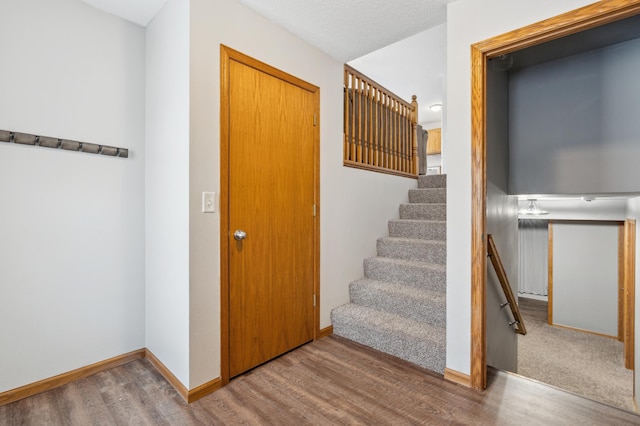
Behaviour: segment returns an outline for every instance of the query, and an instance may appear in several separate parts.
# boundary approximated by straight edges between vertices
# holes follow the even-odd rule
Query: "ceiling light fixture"
[[[535,199],[527,199],[528,203],[527,207],[519,210],[518,213],[522,215],[543,215],[548,214],[548,211],[541,210],[538,206],[537,204],[537,200]]]
[[[436,112],[441,111],[443,105],[440,103],[436,103],[429,105],[429,107],[428,107],[431,111]]]

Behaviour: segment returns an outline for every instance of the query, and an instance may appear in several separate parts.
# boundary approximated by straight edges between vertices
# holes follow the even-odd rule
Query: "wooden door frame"
[[[624,251],[623,255],[624,271],[623,279],[624,291],[623,321],[624,327],[623,337],[624,347],[624,355],[625,367],[635,371],[634,367],[635,351],[635,274],[636,244],[636,219],[626,219],[624,223],[624,228],[623,235],[624,239],[623,246]],[[635,396],[635,385],[634,387],[634,398]]]
[[[320,88],[242,53],[221,44],[220,49],[220,183],[220,254],[221,270],[220,293],[221,328],[221,386],[228,384],[230,379],[230,340],[229,329],[230,325],[229,296],[229,216],[229,134],[230,120],[229,113],[230,61],[233,60],[314,93],[314,113],[316,117],[314,131],[314,202],[316,209],[314,224],[313,287],[316,303],[314,307],[313,324],[313,335],[314,341],[320,337],[320,162]]]
[[[609,23],[636,15],[640,13],[640,0],[601,0],[601,1],[475,44],[471,46],[472,76],[471,80],[472,174],[472,230],[471,241],[472,249],[471,282],[471,344],[470,381],[473,388],[481,390],[485,388],[487,383],[486,368],[486,263],[486,206],[487,183],[486,178],[486,64],[489,59]]]
[[[576,331],[595,335],[607,338],[614,338],[621,341],[623,332],[621,328],[626,311],[623,311],[625,294],[620,290],[624,287],[625,257],[625,233],[624,233],[626,221],[616,220],[582,220],[560,219],[548,220],[548,315],[547,324],[554,327],[569,329]],[[613,226],[617,226],[617,272],[616,293],[618,296],[617,311],[618,309],[617,321],[618,331],[616,336],[554,323],[553,318],[553,293],[554,283],[553,274],[554,264],[553,253],[554,241],[553,232],[555,224],[567,224],[596,225],[600,224]]]

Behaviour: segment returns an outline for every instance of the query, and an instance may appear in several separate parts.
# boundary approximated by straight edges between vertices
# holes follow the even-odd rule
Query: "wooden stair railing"
[[[344,65],[344,147],[343,164],[346,166],[403,176],[417,179],[418,171],[417,103],[415,94],[411,103],[407,102],[348,65]]]
[[[515,325],[514,331],[519,334],[526,335],[526,330],[523,319],[513,293],[494,241],[491,234],[487,235],[488,243],[488,254],[502,288],[507,300],[507,302],[501,305],[501,309],[508,305],[510,307],[514,320],[515,321],[509,323],[509,325]]]

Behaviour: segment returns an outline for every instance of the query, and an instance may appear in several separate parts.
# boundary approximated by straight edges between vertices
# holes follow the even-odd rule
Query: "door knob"
[[[244,240],[247,236],[246,232],[245,232],[241,230],[236,230],[233,235],[235,240],[239,241]]]

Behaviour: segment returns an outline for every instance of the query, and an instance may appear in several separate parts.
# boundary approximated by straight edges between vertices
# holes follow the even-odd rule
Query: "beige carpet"
[[[619,408],[634,411],[633,394],[633,372],[624,368],[623,359],[623,344],[617,340],[550,326],[546,323],[524,315],[525,323],[528,333],[524,336],[518,336],[518,374],[522,375]]]

